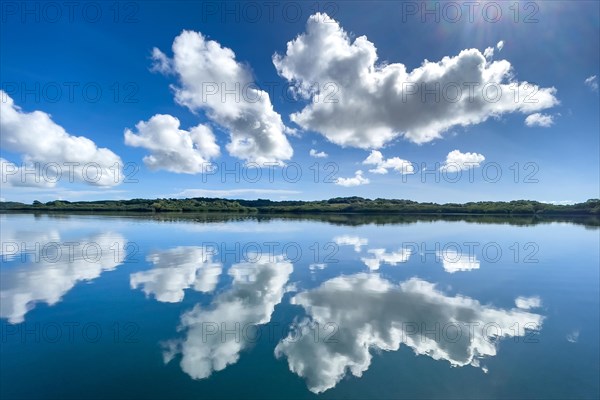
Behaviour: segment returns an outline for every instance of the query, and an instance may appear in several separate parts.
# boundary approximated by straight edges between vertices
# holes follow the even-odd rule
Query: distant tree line
[[[496,202],[492,201],[472,202],[462,204],[454,203],[441,204],[426,202],[422,203],[408,200],[378,198],[373,200],[360,197],[340,197],[319,201],[274,201],[265,199],[251,200],[235,200],[197,197],[199,198],[176,199],[172,198],[89,201],[72,202],[60,200],[43,203],[35,200],[32,204],[13,202],[0,202],[0,211],[65,211],[94,212],[98,211],[156,213],[171,212],[212,212],[269,214],[324,213],[393,214],[479,214],[502,215],[537,215],[541,216],[564,215],[600,215],[600,199],[590,199],[585,202],[569,205],[558,205],[526,200],[518,200],[507,202]]]

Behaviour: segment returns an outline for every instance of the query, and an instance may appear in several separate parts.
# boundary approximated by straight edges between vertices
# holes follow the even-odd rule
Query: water
[[[372,217],[254,218],[207,216],[186,219],[165,217],[68,216],[0,215],[2,233],[0,397],[7,398],[495,398],[599,398],[599,228],[580,222],[543,222],[481,218],[442,220]]]

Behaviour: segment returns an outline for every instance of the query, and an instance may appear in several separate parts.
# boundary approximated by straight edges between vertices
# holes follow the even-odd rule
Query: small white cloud
[[[494,53],[494,48],[492,47],[487,47],[484,51],[484,53],[483,54],[486,59],[489,59],[493,57]]]
[[[528,310],[541,307],[541,303],[542,305],[541,299],[537,296],[530,297],[526,297],[520,296],[515,299],[515,303],[516,305],[519,309]]]
[[[466,152],[468,153],[464,153],[458,150],[453,150],[448,154],[444,163],[441,168],[441,170],[455,171],[462,170],[466,170],[472,168],[479,167],[481,163],[486,159],[482,154]]]
[[[387,174],[389,169],[392,169],[400,174],[414,174],[414,168],[411,162],[400,158],[396,157],[385,159],[380,151],[372,150],[370,154],[362,163],[366,165],[375,165],[375,168],[369,170],[369,172],[379,174]]]
[[[363,171],[359,170],[357,170],[354,177],[348,178],[341,178],[343,177],[338,178],[335,182],[336,185],[347,187],[350,187],[364,185],[371,183],[369,179],[363,177]]]
[[[504,45],[504,41],[502,40],[501,40],[497,43],[496,47],[500,52],[503,49]]]
[[[203,172],[206,163],[219,155],[220,150],[211,129],[207,126],[201,124],[192,128],[188,131],[180,129],[180,120],[170,115],[156,114],[147,121],[140,121],[136,126],[137,134],[126,128],[124,135],[126,144],[135,147],[140,147],[150,150],[151,154],[144,157],[143,161],[151,169],[155,170],[162,169],[177,173],[195,174]]]
[[[327,266],[327,264],[323,263],[312,263],[309,265],[309,269],[312,273],[313,272],[316,270],[322,270],[326,268]]]
[[[157,48],[153,48],[151,57],[153,61],[153,63],[150,69],[153,72],[157,72],[166,75],[173,73],[173,69],[171,61],[168,57]]]
[[[309,153],[311,157],[318,158],[327,158],[328,156],[328,154],[322,151],[320,152],[314,149],[310,149],[310,151]]]
[[[594,91],[598,91],[599,88],[598,79],[597,75],[593,75],[585,79],[585,84],[589,87]]]
[[[542,127],[550,127],[554,122],[554,116],[550,115],[538,113],[534,113],[526,117],[525,121],[525,125],[529,127],[533,127],[537,126]]]

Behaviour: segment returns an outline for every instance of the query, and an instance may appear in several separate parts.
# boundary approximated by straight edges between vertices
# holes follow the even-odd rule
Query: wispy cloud
[[[599,88],[598,79],[597,75],[593,75],[585,79],[584,83],[594,91],[598,91]]]

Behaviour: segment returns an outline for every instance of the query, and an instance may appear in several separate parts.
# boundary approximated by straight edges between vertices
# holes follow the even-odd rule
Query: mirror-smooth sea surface
[[[444,219],[345,217],[334,218],[174,217],[2,214],[1,223],[0,315],[1,319],[0,398],[120,398],[191,399],[228,398],[295,399],[314,398],[391,399],[406,398],[600,398],[599,299],[600,229],[594,224],[476,217]]]

